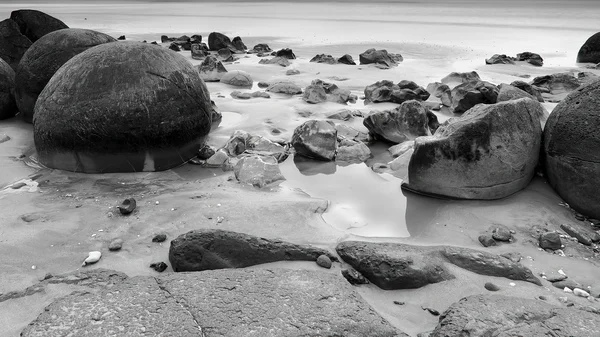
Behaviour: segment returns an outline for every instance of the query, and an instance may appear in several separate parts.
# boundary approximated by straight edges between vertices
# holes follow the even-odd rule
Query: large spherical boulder
[[[577,56],[577,62],[582,63],[600,63],[600,31],[589,38],[583,45],[580,49]]]
[[[35,104],[38,96],[56,71],[66,62],[74,56],[94,46],[105,43],[117,41],[115,39],[105,34],[91,30],[83,29],[63,29],[49,33],[44,36],[32,45],[23,56],[17,68],[15,81],[16,86],[15,91],[15,96],[19,110],[25,121],[32,123]]]
[[[490,105],[481,104],[472,108],[460,117],[452,120],[448,125],[440,126],[433,136],[420,137],[415,140],[414,150],[409,163],[409,178],[404,187],[423,194],[465,199],[496,199],[508,196],[527,186],[533,176],[539,157],[542,131],[539,117],[543,112],[542,106],[536,101],[529,98],[523,98]]]
[[[210,130],[212,107],[208,90],[195,69],[182,55],[156,45],[133,42],[120,42],[104,44],[91,48],[67,61],[55,74],[38,97],[33,121],[34,139],[40,162],[48,167],[81,172],[120,172],[165,170],[179,165],[194,157]]]
[[[43,36],[51,32],[62,29],[70,28],[60,20],[54,17],[40,11],[27,9],[19,10],[11,12],[10,18],[17,23],[22,34],[28,37],[31,42],[35,42]]]
[[[0,120],[6,119],[15,116],[17,112],[17,108],[15,102],[13,93],[14,91],[14,80],[15,74],[13,70],[8,63],[0,59]]]
[[[600,100],[600,80],[574,91],[558,104],[549,117],[544,132],[544,142],[545,164],[548,181],[558,194],[574,209],[581,213],[593,218],[600,218],[600,174]]]

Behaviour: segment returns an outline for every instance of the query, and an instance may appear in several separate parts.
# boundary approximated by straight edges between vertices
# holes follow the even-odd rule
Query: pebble
[[[490,282],[486,282],[484,286],[488,291],[498,291],[501,289],[498,286]]]
[[[357,271],[351,268],[347,268],[349,269],[343,269],[341,272],[343,276],[347,279],[349,283],[353,285],[362,284],[368,284],[369,282],[364,276]]]
[[[124,242],[122,239],[118,238],[110,242],[108,246],[109,251],[117,251],[121,249]]]
[[[82,266],[87,266],[85,265],[93,264],[99,261],[102,255],[100,251],[92,251],[88,253],[88,257],[86,258],[82,264]]]
[[[516,286],[516,283],[512,282],[510,282],[509,285],[513,287]]]
[[[586,298],[590,296],[591,295],[587,292],[581,289],[577,288],[576,287],[573,291],[573,293],[577,296],[581,297],[585,297]]]
[[[425,307],[426,308],[422,307],[420,307],[424,310],[426,310],[430,313],[435,316],[439,316],[441,314],[436,310],[431,308]]]
[[[562,247],[562,243],[560,237],[560,235],[556,232],[545,232],[547,233],[542,233],[539,237],[539,245],[542,249],[546,249],[555,250],[559,249]]]
[[[133,198],[127,198],[118,206],[117,206],[121,214],[126,215],[131,214],[135,209],[137,205],[136,200]]]
[[[160,233],[162,234],[157,234],[153,237],[152,242],[162,242],[166,241],[167,237],[166,234]]]
[[[492,235],[488,234],[483,234],[478,237],[479,242],[485,247],[496,246],[497,244]]]
[[[158,272],[162,272],[166,270],[168,266],[166,263],[162,262],[156,262],[158,263],[153,263],[149,266],[152,268],[156,271]]]
[[[399,305],[404,305],[405,303],[406,302],[397,301],[393,301],[394,304]]]
[[[541,294],[538,298],[541,300],[542,300],[546,301],[547,299],[547,297],[542,295]]]
[[[511,231],[506,228],[502,227],[494,227],[492,231],[492,236],[495,240],[502,241],[509,241],[512,237]]]
[[[568,301],[568,297],[560,297],[557,299],[563,303],[567,303]]]
[[[332,261],[331,260],[328,256],[324,255],[320,255],[317,259],[316,261],[317,265],[318,265],[324,268],[330,269],[332,265]]]

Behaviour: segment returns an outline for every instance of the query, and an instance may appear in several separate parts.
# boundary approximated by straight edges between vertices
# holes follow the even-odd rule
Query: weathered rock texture
[[[15,82],[15,73],[8,63],[1,59],[0,60],[0,120],[6,119],[15,116],[17,112],[17,108],[14,96]]]

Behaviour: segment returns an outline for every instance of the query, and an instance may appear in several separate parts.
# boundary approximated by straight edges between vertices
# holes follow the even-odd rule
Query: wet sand
[[[577,221],[542,177],[536,177],[526,189],[510,197],[495,201],[452,201],[428,198],[400,190],[401,179],[388,174],[377,174],[364,164],[341,166],[333,164],[303,165],[290,156],[280,167],[287,180],[279,186],[261,190],[239,184],[230,172],[187,165],[166,172],[123,174],[78,174],[36,167],[31,126],[15,119],[0,122],[0,133],[12,138],[0,145],[0,256],[0,293],[22,290],[50,273],[58,274],[78,269],[89,251],[102,250],[102,261],[88,268],[116,269],[130,275],[156,275],[148,266],[153,262],[168,261],[168,240],[195,228],[218,228],[334,249],[338,242],[350,239],[430,245],[444,244],[483,249],[476,238],[493,224],[502,224],[516,231],[514,243],[485,249],[491,253],[520,252],[534,273],[563,270],[581,283],[593,283],[600,279],[599,260],[570,242],[566,251],[575,257],[563,257],[538,250],[533,225],[556,229],[561,224]],[[579,9],[566,9],[559,3],[527,7],[507,7],[497,14],[493,8],[465,11],[466,2],[454,9],[444,3],[433,9],[412,3],[378,10],[369,5],[295,4],[206,4],[202,15],[189,13],[177,4],[146,4],[112,5],[44,5],[34,6],[65,21],[70,27],[93,28],[116,36],[124,34],[131,40],[156,40],[163,34],[171,36],[217,31],[241,36],[248,47],[264,41],[274,49],[291,47],[298,57],[289,68],[258,64],[257,56],[243,56],[234,64],[224,64],[228,70],[245,70],[253,76],[255,83],[287,78],[304,87],[317,78],[333,82],[361,97],[364,87],[382,79],[415,81],[424,87],[453,71],[477,71],[484,80],[497,84],[522,79],[521,75],[535,76],[567,71],[583,71],[573,61],[578,48],[594,31],[600,7],[583,1]],[[423,311],[420,306],[436,308],[440,312],[464,296],[486,292],[482,285],[490,280],[501,287],[501,294],[529,298],[546,295],[553,304],[564,293],[544,281],[543,288],[519,281],[513,288],[507,279],[483,276],[451,267],[456,279],[413,290],[383,291],[372,285],[357,288],[364,298],[390,322],[411,335],[434,329],[438,318]],[[209,135],[208,144],[218,148],[238,129],[279,141],[290,141],[294,128],[309,119],[320,119],[330,112],[345,108],[366,112],[394,108],[395,104],[364,105],[363,101],[347,106],[331,103],[309,105],[297,97],[273,94],[271,99],[234,100],[229,93],[239,89],[219,83],[207,83],[211,96],[223,114],[223,123]],[[8,336],[15,336],[55,298],[68,292],[67,286],[53,285],[45,292],[0,303],[0,322]],[[398,67],[384,71],[370,66],[323,65],[308,62],[315,54],[326,53],[338,57],[348,52],[357,60],[358,54],[371,47],[402,53],[405,59]],[[523,64],[486,66],[483,60],[495,53],[515,53],[528,50],[542,54],[547,65],[539,68]],[[138,209],[130,216],[121,216],[115,206],[128,196],[138,199]],[[255,267],[318,268],[312,263],[274,263]],[[557,31],[555,15],[566,11],[578,15]],[[122,251],[109,253],[106,245],[117,236],[125,241]],[[153,234],[164,231],[169,239],[163,244],[151,242]],[[0,16],[5,17],[16,6],[0,4]],[[360,118],[344,123],[366,132]],[[441,122],[452,116],[449,112],[436,112]],[[285,76],[288,69],[299,69],[300,75]],[[194,64],[201,63],[184,50],[183,54]],[[570,296],[571,300],[584,305],[588,300]],[[27,184],[19,189],[10,188],[21,181]],[[337,263],[330,272],[339,273],[341,266]],[[556,103],[543,103],[550,112]],[[385,150],[375,159],[386,160]],[[393,305],[394,300],[406,302],[404,306]],[[339,10],[333,22],[331,9]],[[266,18],[265,10],[277,9]],[[515,33],[528,38],[515,40]],[[331,79],[335,76],[347,78],[343,81]],[[380,144],[372,149],[382,152]]]

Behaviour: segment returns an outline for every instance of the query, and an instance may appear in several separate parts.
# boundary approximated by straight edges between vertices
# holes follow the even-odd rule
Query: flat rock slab
[[[408,336],[393,327],[367,304],[345,279],[338,275],[316,271],[275,269],[265,270],[230,269],[192,273],[178,273],[157,277],[133,277],[116,286],[98,293],[74,293],[58,300],[48,306],[44,312],[22,332],[22,336],[134,336],[266,336]]]
[[[462,336],[477,337],[551,336],[556,337],[568,337],[572,336],[585,337],[600,336],[600,315],[572,308],[554,306],[540,300],[525,299],[495,295],[478,295],[467,297],[452,305],[440,317],[440,322],[430,337]]]

